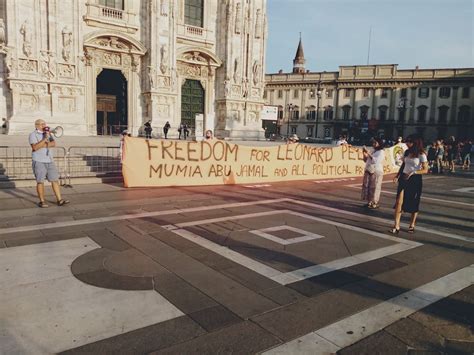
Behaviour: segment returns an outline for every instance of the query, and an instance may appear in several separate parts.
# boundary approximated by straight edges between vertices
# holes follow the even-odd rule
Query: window
[[[470,88],[468,87],[463,87],[462,90],[462,98],[469,98],[470,96]]]
[[[423,105],[417,108],[418,112],[418,116],[417,121],[420,122],[426,122],[426,118],[427,112],[428,107]]]
[[[99,5],[107,7],[112,8],[123,10],[124,9],[123,4],[123,0],[99,0]]]
[[[369,95],[370,89],[366,88],[364,88],[363,91],[363,97],[368,97]]]
[[[350,98],[351,96],[351,89],[345,89],[344,93],[344,97],[346,98]]]
[[[267,97],[267,90],[264,90],[263,98],[266,99]]]
[[[406,98],[407,96],[407,88],[403,88],[402,90],[401,88],[400,97],[401,98]]]
[[[278,90],[278,94],[277,95],[279,99],[282,99],[283,97],[283,91],[282,90]]]
[[[333,118],[333,108],[332,106],[328,106],[324,108],[324,114],[323,116],[324,120],[332,120]]]
[[[293,93],[293,98],[297,99],[298,97],[299,99],[299,90],[297,89],[295,89]]]
[[[429,88],[423,87],[421,88],[419,88],[418,95],[419,98],[428,98],[429,96]]]
[[[292,120],[298,120],[300,115],[299,108],[298,106],[294,106],[293,108],[292,115]]]
[[[342,107],[343,113],[343,120],[348,120],[350,119],[351,107],[352,106],[346,105]]]
[[[334,90],[332,89],[328,89],[327,88],[326,93],[327,98],[333,98],[333,94]]]
[[[203,0],[185,0],[185,24],[198,27],[203,27]]]
[[[313,135],[313,128],[315,127],[311,126],[307,126],[307,137],[312,137]]]
[[[293,126],[289,127],[291,128],[291,134],[296,134],[297,130],[297,126]]]
[[[307,115],[307,120],[315,120],[316,118],[316,108],[315,106],[311,106],[308,108]]]
[[[368,106],[365,105],[360,107],[360,119],[363,120],[367,120],[368,118],[368,116],[369,106]]]
[[[379,107],[379,120],[382,121],[386,121],[387,119],[388,107],[384,105]]]
[[[386,88],[382,89],[381,96],[381,98],[387,98],[388,96],[388,89],[384,89]]]
[[[464,105],[459,108],[458,118],[458,122],[461,123],[469,123],[471,118],[470,107],[466,105]]]
[[[405,121],[406,111],[405,109],[401,108],[399,110],[399,122],[403,122]]]
[[[450,96],[451,88],[447,87],[441,87],[439,93],[439,97],[442,98],[449,98]]]
[[[438,109],[439,114],[438,117],[438,122],[441,123],[446,123],[447,121],[448,114],[449,108],[448,106],[440,106]]]
[[[279,119],[283,119],[283,115],[284,111],[283,106],[278,106],[278,114],[277,118]]]

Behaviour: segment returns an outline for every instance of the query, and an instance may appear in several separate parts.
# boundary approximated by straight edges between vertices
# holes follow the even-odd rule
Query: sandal
[[[400,228],[398,228],[398,229],[394,227],[388,231],[392,234],[398,234],[400,232]]]
[[[408,229],[408,233],[414,233],[415,231],[415,227],[414,226],[410,226]]]
[[[42,208],[47,208],[50,206],[44,201],[40,201],[38,204],[39,207]]]
[[[62,206],[69,203],[71,201],[62,199],[58,201],[57,200],[57,205],[60,206]]]

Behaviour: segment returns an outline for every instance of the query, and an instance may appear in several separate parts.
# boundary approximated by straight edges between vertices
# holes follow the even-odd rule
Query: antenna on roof
[[[370,26],[369,34],[368,47],[367,61],[367,65],[369,65],[370,55],[371,44],[371,40],[372,26]]]

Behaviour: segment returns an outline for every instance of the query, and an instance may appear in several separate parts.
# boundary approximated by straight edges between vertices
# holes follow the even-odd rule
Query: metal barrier
[[[71,178],[88,177],[102,177],[121,176],[120,147],[90,147],[69,147],[69,149],[62,147],[49,148],[52,154],[60,175],[61,184],[65,186],[71,186]],[[0,146],[0,181],[29,180],[34,179],[32,168],[31,148],[24,146]]]
[[[34,179],[32,168],[32,161],[31,157],[32,151],[31,147],[19,146],[0,146],[0,181],[19,180],[27,180]],[[61,178],[62,181],[66,176],[66,149],[63,147],[50,148],[50,154],[52,154]]]
[[[67,170],[66,178],[70,185],[70,179],[78,177],[99,177],[120,176],[122,171],[120,155],[120,147],[95,147],[91,146],[81,147],[77,147],[71,146],[67,152]]]

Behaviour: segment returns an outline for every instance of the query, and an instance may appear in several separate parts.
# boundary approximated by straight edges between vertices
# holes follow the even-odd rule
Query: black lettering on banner
[[[201,149],[200,160],[202,161],[206,161],[211,158],[211,157],[213,153],[212,150],[213,152],[212,146],[206,141],[201,141]],[[208,148],[207,155],[205,155],[205,151],[204,150],[206,146],[207,150]]]
[[[234,161],[237,162],[238,158],[238,145],[234,145],[233,148],[230,144],[226,143],[226,161],[230,161],[229,160],[228,156],[231,155],[235,156],[234,157]]]
[[[147,144],[148,152],[148,160],[151,161],[152,159],[151,149],[158,149],[158,146],[156,145],[151,145],[150,141],[149,140],[145,140],[146,144]]]
[[[173,156],[171,152],[170,153],[170,149],[173,145],[177,143],[172,141],[167,142],[165,141],[161,141],[162,155],[162,159],[166,159],[165,154],[165,153],[168,154],[168,158],[173,159]]]
[[[363,173],[363,168],[360,166],[356,166],[355,169],[357,175],[363,175],[364,171]]]
[[[274,175],[279,177],[283,177],[287,176],[288,172],[289,171],[285,168],[276,168],[274,171]]]
[[[232,167],[227,165],[216,164],[212,164],[210,168],[208,173],[208,177],[214,176],[215,177],[221,177],[225,176],[227,177],[231,175],[232,171]]]
[[[186,161],[185,160],[184,156],[181,156],[183,149],[180,145],[175,142],[175,147],[174,145],[175,151],[175,160],[184,161]]]
[[[265,161],[270,161],[269,158],[270,152],[266,150],[254,149],[251,150],[251,155],[250,160]]]
[[[196,162],[200,160],[196,157],[196,158],[191,157],[192,153],[196,153],[197,151],[197,149],[190,148],[192,147],[190,146],[194,146],[198,143],[190,141],[188,142],[187,143],[187,157],[188,161],[191,161]]]

